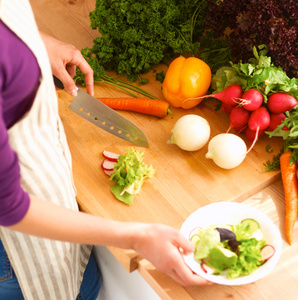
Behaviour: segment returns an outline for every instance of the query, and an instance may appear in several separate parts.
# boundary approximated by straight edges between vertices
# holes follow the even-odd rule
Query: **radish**
[[[272,131],[276,129],[282,122],[282,121],[286,119],[286,117],[284,113],[277,114],[271,113],[270,116],[270,123],[267,129],[267,131]],[[282,130],[288,130],[290,129],[285,126],[283,126]]]
[[[250,116],[251,112],[250,112],[242,107],[241,106],[237,106],[233,108],[230,115],[230,125],[227,131],[228,132],[229,132],[231,128],[235,128],[239,130],[243,129],[248,123]]]
[[[269,126],[270,122],[270,115],[267,109],[263,106],[259,108],[252,112],[248,122],[248,126],[251,130],[255,130],[256,131],[257,129],[262,130],[264,130]]]
[[[106,169],[103,170],[106,175],[110,177],[111,175],[114,171],[115,170],[104,170]]]
[[[236,127],[232,128],[238,133],[242,133],[241,132],[245,131],[248,126],[247,123],[245,126],[240,127]]]
[[[102,169],[105,170],[113,170],[114,168],[115,162],[107,159],[104,159],[101,165]]]
[[[119,156],[120,156],[119,154],[104,150],[103,150],[102,154],[104,158],[105,158],[111,161],[116,162],[117,162]]]
[[[243,91],[241,86],[236,84],[232,84],[224,89],[224,90],[218,93],[206,96],[204,97],[212,97],[217,99],[227,104],[231,105],[235,105],[237,102],[237,100],[235,99],[241,98],[243,94]]]
[[[202,262],[201,265],[202,270],[207,274],[213,274],[215,273],[215,269],[214,269],[208,265],[204,262]]]
[[[230,114],[232,110],[236,105],[236,103],[234,104],[233,105],[222,102],[222,107],[221,107],[224,112],[228,114]]]
[[[242,105],[245,109],[249,111],[253,111],[257,109],[262,105],[263,101],[263,95],[258,90],[254,89],[250,89],[246,91],[245,91],[240,99],[237,100],[240,100],[240,105]]]
[[[252,143],[256,137],[256,131],[252,130],[248,127],[246,130],[246,132],[245,132],[247,140]],[[258,140],[265,132],[265,130],[259,130],[257,137]]]
[[[273,113],[279,114],[290,110],[294,108],[298,103],[298,101],[292,96],[288,94],[277,92],[279,93],[275,93],[269,96],[267,103],[268,110]]]
[[[271,258],[275,253],[275,249],[272,245],[268,244],[267,244],[262,248],[260,253],[262,257],[262,261],[265,262]]]
[[[267,109],[263,106],[259,107],[259,108],[252,112],[248,122],[248,126],[250,130],[255,131],[255,137],[252,143],[250,148],[247,153],[252,149],[256,142],[259,136],[259,131],[265,130],[269,125],[270,123],[270,115]]]
[[[243,91],[241,86],[237,84],[233,84],[229,86],[228,86],[223,90],[220,92],[214,94],[206,95],[197,98],[197,99],[202,98],[211,98],[209,97],[215,98],[219,100],[224,103],[232,106],[237,104],[237,99],[242,97]]]

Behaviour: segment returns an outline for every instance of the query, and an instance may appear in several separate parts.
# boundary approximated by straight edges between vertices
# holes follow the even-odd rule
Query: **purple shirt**
[[[27,46],[0,20],[0,225],[5,226],[13,225],[21,220],[25,215],[29,207],[30,202],[29,195],[20,187],[20,169],[17,156],[10,146],[8,136],[7,130],[20,120],[31,107],[33,103],[39,85],[40,71],[36,58]]]

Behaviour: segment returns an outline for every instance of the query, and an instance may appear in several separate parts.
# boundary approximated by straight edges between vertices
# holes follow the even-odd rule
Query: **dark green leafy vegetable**
[[[218,38],[212,30],[206,30],[203,35],[200,41],[200,50],[199,57],[208,64],[211,69],[213,75],[217,70],[224,66],[229,65],[230,61],[232,61],[231,50],[230,45],[230,40],[229,36],[225,35],[224,37]]]
[[[188,0],[184,1],[174,0],[154,0],[150,1],[140,0],[121,0],[117,1],[111,0],[97,0],[95,9],[90,13],[91,29],[98,29],[101,36],[95,38],[93,47],[87,50],[96,57],[105,70],[113,70],[120,74],[125,74],[129,80],[134,80],[138,79],[140,75],[150,71],[152,66],[155,66],[176,54],[187,53],[197,53],[200,46],[199,39],[204,30],[203,23],[207,12],[206,7],[208,0]]]
[[[280,155],[284,152],[288,151],[292,151],[291,162],[298,162],[298,112],[295,108],[293,110],[286,112],[286,119],[279,125],[277,127],[274,131],[270,132],[265,132],[271,137],[282,137],[284,141],[284,145],[279,154],[273,157],[273,161],[265,163],[266,170],[270,171],[271,170],[275,170],[280,168],[279,161]],[[284,126],[291,129],[289,130],[283,130]]]

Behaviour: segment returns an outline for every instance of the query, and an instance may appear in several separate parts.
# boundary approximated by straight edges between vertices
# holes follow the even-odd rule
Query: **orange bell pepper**
[[[203,61],[201,59],[193,57],[186,58],[182,56],[180,56],[173,61],[170,65],[167,71],[163,84],[163,94],[166,100],[174,107],[181,107],[185,109],[189,109],[199,104],[203,100],[202,96],[206,95],[211,83],[212,75],[210,67]]]

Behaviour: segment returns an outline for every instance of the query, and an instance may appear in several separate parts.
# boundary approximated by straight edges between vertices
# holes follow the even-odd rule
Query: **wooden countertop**
[[[175,113],[162,119],[129,112],[120,112],[143,130],[149,141],[149,148],[142,148],[120,139],[106,132],[67,109],[73,99],[65,91],[59,91],[59,108],[73,158],[74,177],[78,192],[77,200],[82,210],[92,214],[123,221],[161,222],[179,229],[185,219],[194,211],[200,207],[213,202],[222,201],[235,201],[247,203],[258,208],[266,213],[280,229],[284,242],[284,249],[280,262],[271,274],[256,283],[239,287],[228,287],[216,285],[205,287],[182,288],[167,277],[157,271],[146,261],[142,260],[132,251],[125,251],[109,247],[109,249],[128,271],[138,270],[163,299],[282,299],[294,299],[294,293],[297,289],[298,258],[295,254],[298,246],[298,227],[295,225],[295,245],[289,246],[285,240],[284,231],[284,216],[283,193],[279,172],[264,172],[263,163],[272,158],[273,154],[268,154],[265,148],[268,143],[277,154],[282,144],[280,139],[261,138],[240,167],[232,170],[219,169],[212,161],[206,159],[207,146],[197,152],[187,152],[167,143],[172,127],[181,116],[192,113],[205,117],[210,123],[212,136],[227,130],[229,122],[227,115],[214,109],[215,101],[211,100],[205,101],[192,110],[171,109]],[[30,0],[40,30],[66,42],[72,43],[79,49],[93,45],[93,39],[99,34],[90,28],[88,14],[95,8],[95,0]],[[132,206],[128,206],[115,199],[109,188],[111,183],[100,167],[103,158],[101,154],[104,149],[122,154],[130,147],[145,151],[144,160],[156,169],[156,175],[145,183],[140,194],[136,196]],[[106,84],[95,84],[95,96],[125,96],[122,92]],[[156,96],[162,98],[161,84],[154,79],[154,73],[149,73],[150,83],[142,87]],[[157,71],[166,70],[166,66],[160,65]]]

